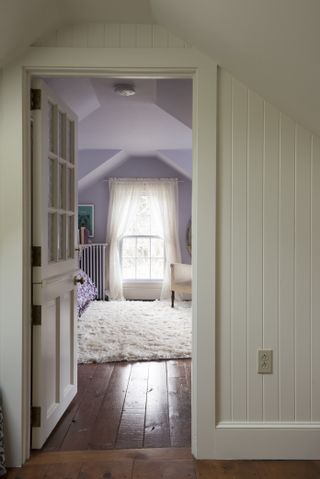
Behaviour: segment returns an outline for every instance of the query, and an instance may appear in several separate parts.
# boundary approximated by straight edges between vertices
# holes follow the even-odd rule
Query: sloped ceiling
[[[192,174],[192,83],[190,79],[138,79],[132,80],[136,94],[128,97],[122,97],[114,91],[114,85],[124,81],[110,78],[84,78],[64,77],[62,78],[47,78],[46,81],[55,94],[69,106],[78,115],[78,139],[79,157],[78,182],[79,190],[83,190],[108,174],[116,167],[135,156],[155,158],[169,165],[179,173],[190,179]]]
[[[156,20],[177,35],[214,58],[217,62],[245,84],[255,90],[273,104],[305,126],[320,134],[320,96],[319,92],[320,76],[320,58],[319,54],[320,36],[319,20],[320,16],[320,0],[150,0]]]
[[[150,23],[154,22],[150,7],[149,0],[0,0],[0,67],[22,53],[24,49],[31,45],[44,35],[49,33],[62,26],[83,22],[136,23]]]
[[[320,0],[133,0],[0,0],[0,66],[17,55],[43,35],[59,27],[84,20],[89,21],[121,22],[126,23],[150,23],[155,22],[163,25],[176,35],[205,52],[240,80],[302,124],[320,135],[320,97],[318,91],[320,80],[320,62],[319,58],[320,30],[319,26],[320,10]]]

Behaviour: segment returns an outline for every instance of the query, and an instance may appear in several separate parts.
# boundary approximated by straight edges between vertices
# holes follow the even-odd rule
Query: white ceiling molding
[[[300,123],[318,134],[320,133],[320,97],[319,93],[320,75],[319,49],[320,39],[319,19],[320,15],[320,2],[316,0],[196,0],[150,0],[152,11],[157,23],[161,24],[188,42],[209,55],[220,65],[252,89]]]

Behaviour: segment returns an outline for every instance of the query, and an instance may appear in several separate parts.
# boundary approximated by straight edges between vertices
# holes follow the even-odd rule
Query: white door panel
[[[33,121],[33,215],[32,228],[33,260],[33,336],[32,419],[32,448],[41,448],[77,392],[76,316],[76,290],[75,279],[78,269],[78,256],[76,251],[77,203],[76,193],[77,163],[76,147],[77,131],[77,120],[74,114],[53,94],[42,80],[35,80],[32,85],[38,99],[32,111]]]

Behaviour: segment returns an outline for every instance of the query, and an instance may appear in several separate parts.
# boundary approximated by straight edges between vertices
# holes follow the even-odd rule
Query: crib
[[[108,274],[107,255],[107,243],[93,243],[91,244],[81,244],[79,254],[79,266],[91,279],[95,285],[97,289],[98,293],[97,298],[99,300],[106,300],[106,287]]]

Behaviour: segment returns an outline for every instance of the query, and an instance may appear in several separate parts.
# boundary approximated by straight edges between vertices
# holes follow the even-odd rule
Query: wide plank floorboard
[[[163,448],[161,449],[113,450],[105,451],[71,451],[33,453],[30,459],[22,469],[10,469],[5,479],[122,479],[231,479],[318,479],[320,475],[320,461],[195,461],[192,457],[190,448]]]
[[[191,360],[164,361],[138,362],[131,363],[121,362],[78,366],[78,394],[43,447],[43,451],[63,451],[152,448],[191,447]]]

